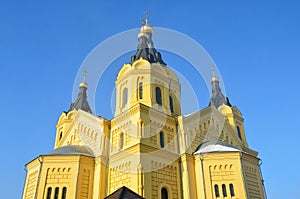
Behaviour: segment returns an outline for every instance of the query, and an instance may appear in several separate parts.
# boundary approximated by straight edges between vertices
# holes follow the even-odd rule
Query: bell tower
[[[111,141],[109,165],[110,166],[109,173],[108,193],[111,193],[124,185],[146,198],[160,198],[162,189],[167,194],[172,194],[172,198],[180,198],[180,172],[177,157],[179,149],[176,134],[176,116],[181,115],[180,96],[180,84],[176,75],[167,65],[163,60],[161,54],[154,48],[154,44],[152,38],[154,31],[146,16],[145,22],[143,22],[138,35],[138,45],[136,53],[132,55],[129,63],[123,65],[117,76],[116,83],[116,107],[115,116],[111,122]]]

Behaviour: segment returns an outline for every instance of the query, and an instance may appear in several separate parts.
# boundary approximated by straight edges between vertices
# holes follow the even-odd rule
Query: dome
[[[219,81],[217,77],[215,76],[213,76],[211,80],[211,82],[215,82]]]
[[[67,145],[69,146],[65,146],[57,148],[54,150],[48,153],[47,155],[54,156],[71,155],[83,155],[87,156],[94,157],[94,155],[92,151],[89,147],[85,146],[73,145]]]
[[[224,142],[208,141],[203,143],[202,143],[198,146],[196,150],[193,154],[203,154],[217,152],[237,152],[241,151],[241,150],[228,144]]]
[[[88,87],[87,83],[83,81],[83,82],[80,83],[80,87],[84,87],[88,88]]]

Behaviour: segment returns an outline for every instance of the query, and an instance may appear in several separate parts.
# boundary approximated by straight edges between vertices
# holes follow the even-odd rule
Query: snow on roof
[[[223,142],[212,141],[208,141],[199,145],[196,150],[193,154],[202,154],[216,152],[236,152],[241,151],[241,150],[235,147]]]

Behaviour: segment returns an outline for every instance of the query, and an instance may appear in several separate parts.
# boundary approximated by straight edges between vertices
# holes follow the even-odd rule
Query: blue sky
[[[88,53],[102,41],[113,35],[126,30],[138,27],[146,9],[150,14],[150,23],[154,26],[168,28],[181,32],[193,38],[205,48],[219,68],[226,86],[226,93],[232,104],[237,105],[243,114],[248,142],[251,148],[257,150],[263,161],[262,169],[268,196],[273,199],[290,198],[300,198],[299,180],[300,175],[297,171],[299,164],[299,105],[300,98],[299,87],[300,23],[299,1],[263,1],[259,0],[247,1],[238,0],[220,1],[151,1],[140,0],[120,1],[113,0],[109,1],[12,1],[0,1],[0,70],[2,85],[0,102],[2,112],[1,117],[1,145],[2,157],[0,173],[0,188],[1,198],[21,198],[25,176],[24,165],[40,154],[44,154],[52,150],[54,144],[55,126],[60,113],[68,109],[72,99],[72,90],[77,71]],[[170,64],[180,63],[184,68],[185,62],[167,53],[162,53],[165,61]],[[196,94],[201,98],[200,107],[205,108],[209,99],[209,92],[203,88],[203,93]],[[99,107],[96,113],[111,119],[111,112]],[[117,70],[125,60],[129,60],[130,54],[114,62]],[[104,100],[112,97],[97,93],[97,99]],[[115,69],[108,74],[113,78]],[[109,82],[110,87],[115,82]]]

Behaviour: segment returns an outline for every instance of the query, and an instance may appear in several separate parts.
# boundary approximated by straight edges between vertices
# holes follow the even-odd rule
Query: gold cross
[[[149,15],[148,11],[145,11],[145,14],[146,24],[148,24],[148,15]]]
[[[83,77],[84,77],[83,81],[86,82],[86,79],[87,73],[85,69],[83,72]]]
[[[215,76],[215,66],[213,65],[211,65],[212,69],[212,75]]]

